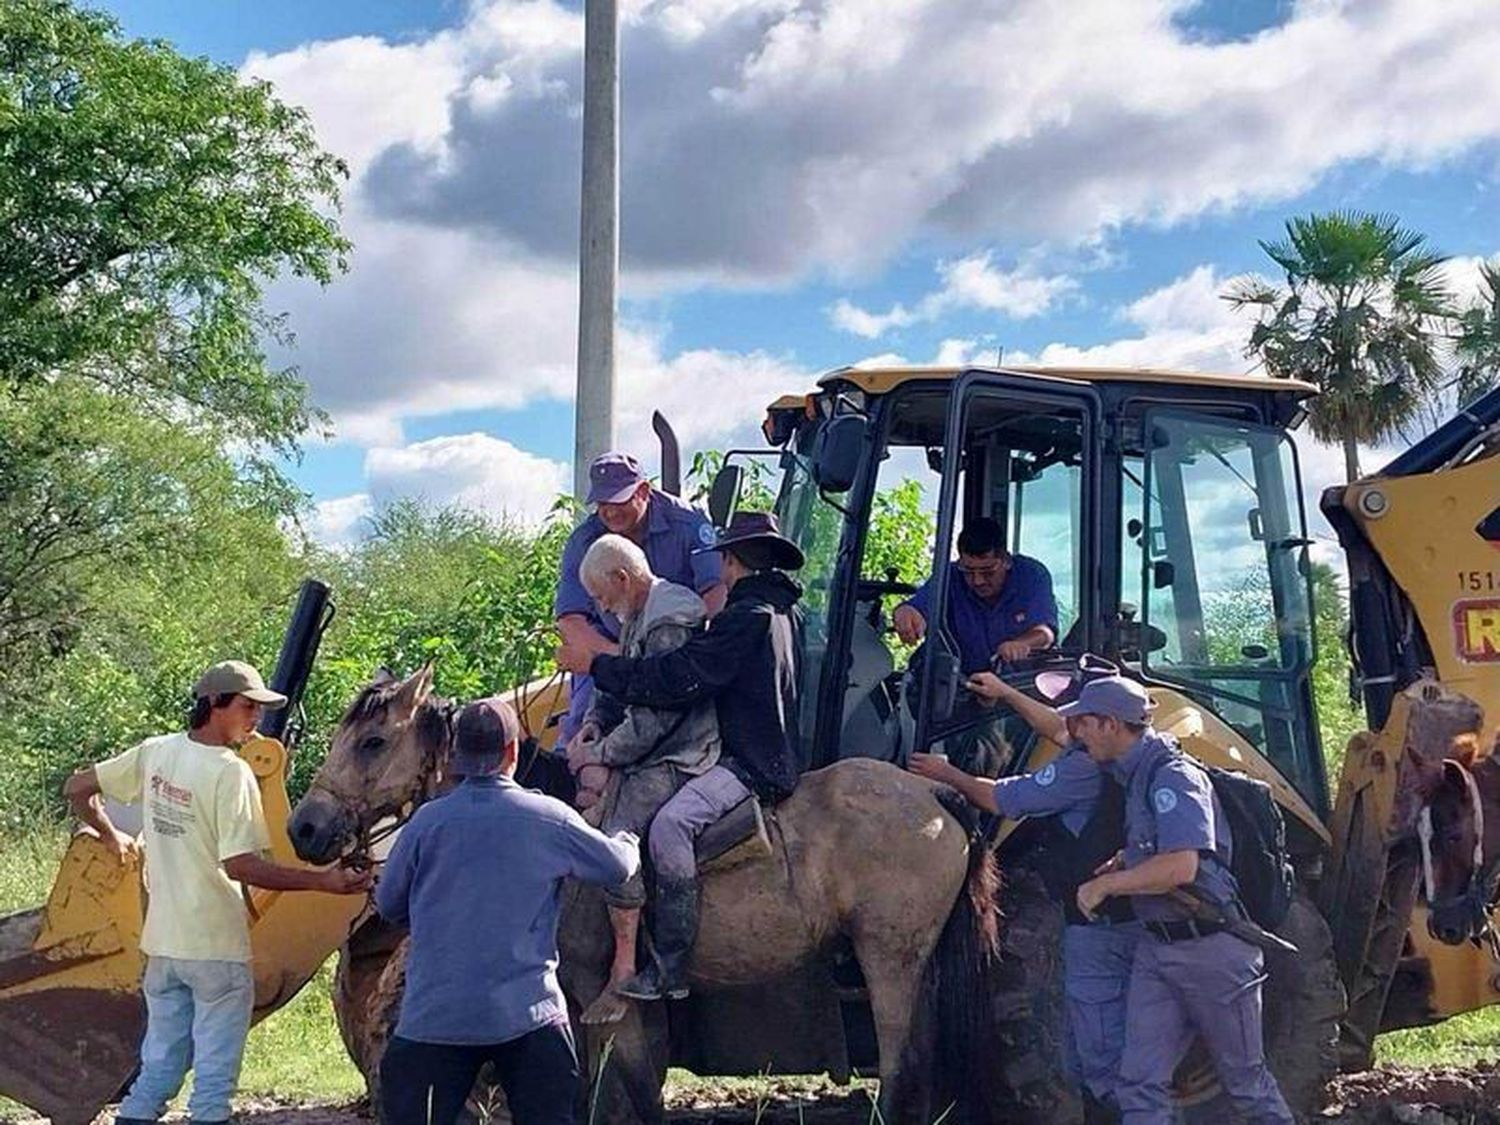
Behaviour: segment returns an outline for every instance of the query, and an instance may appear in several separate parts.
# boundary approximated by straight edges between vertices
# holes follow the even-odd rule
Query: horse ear
[[[380,666],[376,671],[372,679],[371,686],[380,687],[385,687],[397,682],[397,678],[390,668],[385,666]]]
[[[1443,761],[1443,782],[1462,792],[1466,790],[1467,786],[1466,776],[1467,768],[1462,762],[1450,758]]]
[[[433,664],[429,661],[401,683],[400,688],[392,700],[393,705],[409,714],[415,712],[431,693],[434,670]]]

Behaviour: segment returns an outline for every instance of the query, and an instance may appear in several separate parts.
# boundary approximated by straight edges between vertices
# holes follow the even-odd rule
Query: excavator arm
[[[1481,948],[1440,946],[1429,937],[1418,892],[1419,864],[1413,838],[1418,809],[1412,785],[1419,768],[1447,757],[1459,739],[1494,748],[1500,728],[1500,389],[1483,397],[1372,476],[1326,492],[1321,504],[1345,551],[1350,577],[1351,651],[1371,731],[1354,736],[1347,749],[1331,828],[1333,841],[1330,869],[1322,884],[1321,907],[1333,926],[1337,959],[1350,1001],[1344,1029],[1345,1062],[1352,1067],[1368,1064],[1379,1031],[1424,1024],[1500,1001],[1500,966]]]

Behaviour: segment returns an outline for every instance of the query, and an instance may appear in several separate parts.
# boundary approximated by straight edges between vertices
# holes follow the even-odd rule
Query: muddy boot
[[[680,999],[690,994],[686,979],[686,965],[696,934],[698,919],[698,886],[696,880],[664,880],[658,880],[652,923],[655,956],[652,965],[617,987],[618,994],[637,1000]]]

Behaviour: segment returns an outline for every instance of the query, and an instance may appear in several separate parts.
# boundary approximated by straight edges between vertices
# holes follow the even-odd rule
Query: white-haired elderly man
[[[719,761],[720,745],[715,708],[711,700],[685,710],[662,710],[636,705],[623,707],[606,693],[596,692],[576,737],[568,748],[569,763],[579,780],[581,806],[596,803],[611,772],[618,772],[619,783],[601,827],[608,834],[626,831],[643,838],[655,813],[691,778],[705,773]],[[623,536],[607,534],[592,543],[580,564],[580,579],[601,610],[622,620],[621,655],[642,657],[675,650],[706,625],[709,612],[703,599],[690,589],[654,576],[642,548]],[[647,894],[639,872],[626,883],[606,891],[615,944],[609,986],[583,1016],[585,1023],[611,1022],[624,1016],[625,1002],[614,989],[636,974],[635,954],[640,912]]]

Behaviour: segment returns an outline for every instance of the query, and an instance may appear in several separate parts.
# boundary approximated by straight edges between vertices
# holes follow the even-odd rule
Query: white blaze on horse
[[[1500,960],[1500,935],[1495,930],[1492,913],[1500,896],[1500,760],[1494,752],[1480,760],[1472,741],[1456,746],[1438,767],[1426,767],[1419,776],[1419,801],[1416,827],[1422,862],[1422,889],[1429,908],[1428,928],[1433,937],[1452,946],[1467,940],[1487,942]]]
[[[703,874],[700,929],[689,970],[693,988],[711,1003],[714,990],[760,984],[773,987],[816,965],[843,941],[852,947],[866,983],[879,1048],[882,1116],[888,1122],[932,1121],[954,1101],[968,1099],[968,1120],[987,1121],[988,994],[982,977],[995,944],[995,868],[961,799],[904,770],[868,759],[849,759],[803,776],[796,792],[767,815],[772,854]],[[325,863],[364,847],[383,821],[399,820],[442,791],[454,707],[431,695],[431,669],[426,667],[404,680],[380,677],[356,698],[334,736],[329,754],[288,824],[295,848],[309,862]],[[661,1089],[669,1059],[667,1004],[634,1004],[624,1020],[586,1038],[593,1073],[609,1041],[608,1065],[588,1083],[597,1102],[592,1119],[613,1125],[662,1119]],[[354,934],[342,951],[335,1006],[350,1053],[375,1092],[380,1054],[393,1028],[403,982],[404,936],[372,923]],[[575,1017],[599,996],[608,979],[611,935],[602,895],[576,884],[567,891],[560,928],[561,979]],[[556,793],[569,780],[560,760],[534,750],[524,747],[518,781]],[[494,1090],[476,1090],[476,1098],[493,1102]]]

